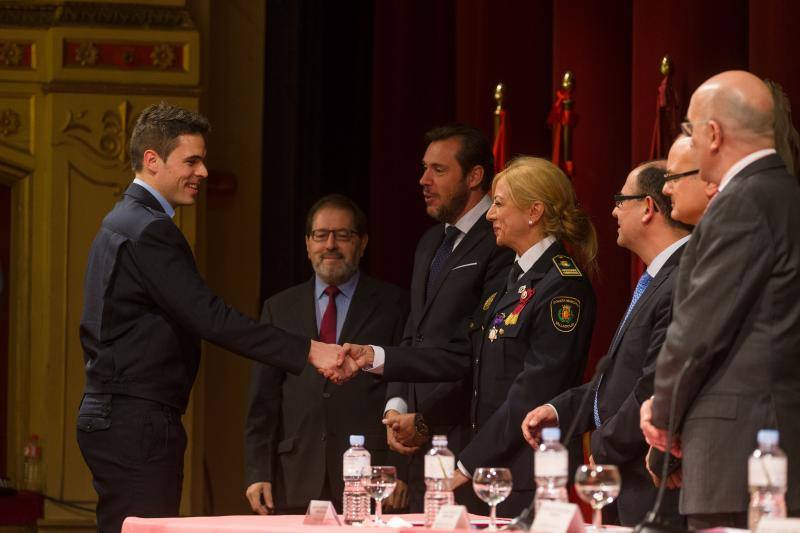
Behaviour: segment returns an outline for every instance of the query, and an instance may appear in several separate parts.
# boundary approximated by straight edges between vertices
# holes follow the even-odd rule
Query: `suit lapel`
[[[630,314],[622,325],[620,331],[614,336],[612,344],[609,349],[608,354],[613,358],[629,326],[635,319],[642,309],[646,308],[648,302],[659,287],[669,276],[674,268],[676,268],[679,263],[685,243],[673,253],[659,271],[655,278],[650,282],[645,291],[636,303]]]
[[[373,314],[377,306],[378,298],[372,280],[367,276],[362,273],[350,302],[347,314],[340,336],[340,341],[344,339],[350,340],[354,338]]]
[[[311,279],[305,283],[303,288],[304,296],[298,300],[295,312],[299,321],[299,326],[302,333],[310,338],[317,340],[319,339],[319,333],[317,329],[316,318],[316,306],[317,304],[315,296],[315,277],[312,275]]]
[[[464,237],[457,247],[453,251],[446,261],[439,276],[434,282],[423,309],[423,316],[427,312],[441,287],[453,267],[457,266],[464,256],[480,242],[490,227],[488,222],[483,215]],[[428,270],[435,253],[435,248],[427,263]],[[423,297],[425,297],[423,285]]]

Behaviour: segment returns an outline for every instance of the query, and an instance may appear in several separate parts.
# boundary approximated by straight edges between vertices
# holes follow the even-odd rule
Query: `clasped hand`
[[[341,384],[353,377],[359,370],[371,364],[374,357],[374,352],[370,346],[359,345],[346,343],[343,347],[335,344],[328,344],[312,340],[308,358],[309,362],[317,368],[318,372],[334,383]]]

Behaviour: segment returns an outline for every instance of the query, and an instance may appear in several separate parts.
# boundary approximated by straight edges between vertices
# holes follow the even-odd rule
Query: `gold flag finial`
[[[570,90],[574,84],[574,74],[570,71],[566,71],[563,76],[561,87],[567,90]]]
[[[499,114],[503,107],[504,94],[505,90],[505,85],[501,82],[496,85],[494,94],[494,98],[496,102],[495,116]]]
[[[672,63],[671,59],[668,55],[664,55],[660,63],[660,71],[663,76],[667,76],[671,73],[672,69]]]

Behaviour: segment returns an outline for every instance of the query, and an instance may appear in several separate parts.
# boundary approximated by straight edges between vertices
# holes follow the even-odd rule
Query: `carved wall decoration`
[[[74,176],[95,186],[99,187],[110,188],[113,197],[118,198],[122,195],[128,184],[128,183],[122,183],[111,181],[106,181],[94,178],[93,178],[86,173],[80,170],[73,163],[68,163],[68,174],[70,181]]]
[[[0,40],[0,68],[29,69],[32,65],[32,53],[33,43],[29,42],[10,41],[6,40]]]
[[[127,164],[129,161],[128,142],[133,124],[131,115],[132,106],[126,99],[115,109],[104,111],[98,125],[90,123],[87,111],[76,112],[72,111],[68,112],[65,126],[61,130],[67,142],[77,142],[89,150],[92,155],[105,162]]]
[[[187,9],[179,7],[128,4],[106,5],[95,3],[53,3],[51,4],[29,5],[20,4],[0,6],[0,26],[50,27],[55,26],[96,26],[139,27],[181,29],[194,29],[194,24]]]
[[[87,67],[124,70],[146,70],[179,71],[184,70],[184,43],[167,43],[153,44],[147,43],[91,42],[72,40],[65,40],[63,47],[64,52],[63,63],[65,67]]]
[[[77,47],[74,54],[75,61],[81,66],[94,66],[97,62],[99,51],[91,42],[82,42]]]
[[[172,45],[164,44],[160,44],[154,46],[150,56],[153,66],[159,69],[169,69],[174,65],[175,59],[175,55]]]
[[[18,113],[11,109],[6,109],[0,112],[0,135],[5,137],[16,134],[19,130],[21,123],[20,117]]]

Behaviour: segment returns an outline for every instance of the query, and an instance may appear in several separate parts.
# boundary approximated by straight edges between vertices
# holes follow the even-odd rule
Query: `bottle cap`
[[[545,441],[556,441],[560,440],[560,428],[556,427],[547,427],[542,429],[542,439]]]
[[[772,429],[763,429],[758,431],[757,438],[757,442],[761,445],[777,445],[779,441],[779,431]]]
[[[434,435],[432,439],[432,443],[434,447],[435,446],[446,447],[448,443],[448,440],[446,435]]]
[[[350,445],[351,446],[364,446],[365,441],[365,437],[362,435],[350,435],[349,439]]]

